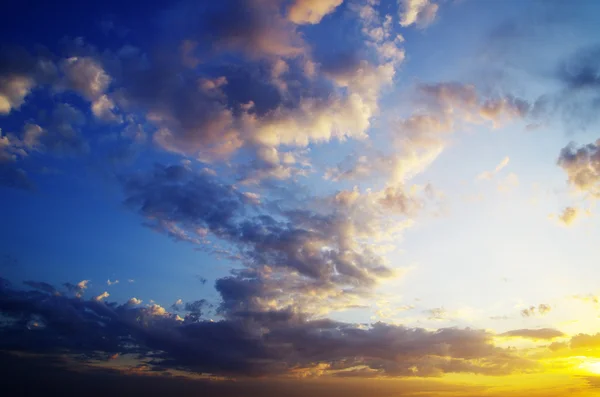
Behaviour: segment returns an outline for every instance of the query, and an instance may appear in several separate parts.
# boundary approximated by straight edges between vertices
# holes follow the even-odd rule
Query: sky
[[[600,3],[594,1],[440,0],[249,0],[152,2],[144,5],[123,1],[46,3],[31,0],[11,4],[0,17],[0,341],[1,369],[24,394],[54,387],[69,392],[149,394],[251,396],[280,395],[413,396],[600,396],[600,275],[597,271],[598,201],[600,197],[600,29],[597,25]],[[36,373],[37,382],[27,382],[26,374]]]

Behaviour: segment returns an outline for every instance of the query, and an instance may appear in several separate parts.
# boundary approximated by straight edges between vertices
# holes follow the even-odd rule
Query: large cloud
[[[377,323],[369,327],[323,319],[311,320],[289,311],[264,312],[259,316],[240,316],[215,322],[199,320],[190,321],[184,320],[155,304],[148,306],[117,305],[54,294],[13,290],[5,286],[0,291],[0,309],[15,321],[2,328],[2,346],[14,348],[24,340],[16,337],[34,316],[38,325],[28,333],[27,341],[18,347],[28,350],[47,350],[66,348],[93,358],[103,351],[107,356],[117,353],[136,353],[144,356],[153,351],[164,360],[155,362],[154,366],[177,366],[195,371],[237,376],[296,373],[300,372],[343,375],[349,370],[367,370],[370,376],[434,376],[455,372],[470,372],[495,375],[535,369],[531,362],[493,345],[491,334],[480,330],[447,328],[436,331]],[[318,373],[313,368],[322,368]]]
[[[187,236],[198,230],[208,230],[217,238],[237,250],[248,267],[257,268],[263,265],[276,268],[295,270],[304,276],[322,281],[359,286],[372,284],[377,278],[390,275],[391,271],[381,258],[374,254],[367,245],[357,240],[355,230],[358,225],[349,220],[341,213],[323,213],[294,209],[282,209],[271,215],[247,195],[205,173],[196,173],[182,166],[157,166],[152,174],[144,176],[134,176],[126,180],[127,204],[158,225],[165,222],[183,227]]]

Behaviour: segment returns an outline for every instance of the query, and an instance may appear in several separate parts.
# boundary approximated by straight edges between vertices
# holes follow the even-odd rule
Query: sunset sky
[[[141,394],[243,396],[585,396],[600,395],[600,233],[597,204],[600,194],[600,1],[471,0],[248,0],[140,2],[13,1],[0,15],[0,367],[20,387],[86,385],[100,396],[122,387]],[[40,373],[39,384],[18,376],[27,372]]]

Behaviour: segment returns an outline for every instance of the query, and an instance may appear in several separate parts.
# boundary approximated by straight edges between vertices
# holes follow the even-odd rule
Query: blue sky
[[[11,284],[2,288],[2,315],[13,320],[1,331],[13,336],[23,324],[41,324],[31,340],[8,337],[3,349],[45,352],[63,349],[90,355],[88,365],[98,365],[98,350],[108,355],[103,365],[129,366],[133,352],[121,344],[97,346],[90,336],[73,335],[84,351],[54,339],[57,324],[81,321],[92,312],[113,322],[91,331],[109,339],[123,332],[139,335],[137,365],[230,377],[347,376],[348,371],[360,378],[506,376],[527,372],[544,376],[558,369],[565,357],[577,357],[565,371],[570,376],[593,376],[591,358],[580,353],[576,336],[598,337],[597,212],[600,183],[597,109],[600,98],[598,3],[592,1],[280,0],[231,0],[214,4],[185,1],[137,5],[127,2],[40,4],[24,1],[0,18],[0,190],[0,275]],[[340,347],[319,355],[309,352],[329,337]],[[398,350],[393,357],[374,352],[379,342]],[[451,351],[430,350],[431,343],[452,346]],[[150,359],[159,350],[163,362]],[[414,356],[402,346],[414,346]]]

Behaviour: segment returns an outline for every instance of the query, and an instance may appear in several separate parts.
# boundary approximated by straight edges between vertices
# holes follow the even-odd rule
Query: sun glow
[[[580,364],[579,368],[592,373],[596,374],[600,374],[600,360],[587,360]]]

